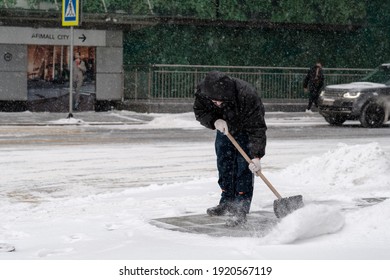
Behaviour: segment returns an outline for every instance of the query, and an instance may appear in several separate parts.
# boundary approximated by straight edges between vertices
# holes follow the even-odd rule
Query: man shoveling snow
[[[226,226],[236,226],[246,222],[246,215],[250,209],[253,193],[254,173],[261,170],[260,160],[265,155],[266,139],[266,124],[264,118],[264,106],[254,87],[246,81],[230,77],[222,72],[212,71],[199,83],[195,94],[194,111],[196,119],[205,127],[211,129],[217,129],[215,144],[219,177],[218,183],[222,191],[220,200],[217,206],[207,209],[207,214],[211,216],[220,216],[229,212],[233,214],[232,218],[227,219]],[[233,135],[244,151],[250,155],[252,161],[249,165],[226,136],[228,134]]]

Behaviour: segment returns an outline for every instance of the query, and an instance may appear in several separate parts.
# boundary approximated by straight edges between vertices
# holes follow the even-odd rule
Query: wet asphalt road
[[[141,143],[148,144],[152,143],[181,142],[206,142],[213,141],[215,136],[215,132],[207,129],[180,129],[176,128],[166,129],[152,129],[148,128],[144,129],[140,128],[139,124],[146,123],[153,118],[141,116],[135,121],[120,122],[116,120],[112,120],[107,122],[94,122],[93,125],[79,125],[75,124],[69,125],[56,125],[52,123],[34,121],[26,122],[16,120],[0,123],[0,145],[73,145],[119,143]],[[390,137],[390,122],[381,128],[369,129],[361,127],[359,122],[348,122],[342,126],[338,127],[330,126],[317,114],[306,118],[304,114],[291,113],[282,115],[271,115],[265,117],[268,125],[267,136],[269,140],[330,139],[383,138]],[[135,123],[139,128],[134,128]]]

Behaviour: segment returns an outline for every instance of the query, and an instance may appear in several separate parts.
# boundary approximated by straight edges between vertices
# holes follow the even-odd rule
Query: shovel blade
[[[278,199],[274,201],[274,212],[277,218],[283,218],[294,211],[304,206],[303,202],[303,198],[301,194],[296,196],[288,197]]]

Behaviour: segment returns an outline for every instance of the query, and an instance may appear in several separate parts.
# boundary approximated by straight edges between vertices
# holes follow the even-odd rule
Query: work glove
[[[248,167],[251,171],[253,173],[258,173],[256,172],[261,171],[261,166],[260,159],[258,158],[253,158],[251,161],[251,162]]]
[[[227,121],[225,121],[221,119],[217,119],[214,124],[215,128],[222,133],[226,135],[227,135],[229,131],[228,130],[228,126],[226,122]]]

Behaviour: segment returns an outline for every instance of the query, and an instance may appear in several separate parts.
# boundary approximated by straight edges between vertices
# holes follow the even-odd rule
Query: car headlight
[[[361,92],[347,92],[342,96],[345,98],[356,98],[360,96]]]
[[[323,89],[320,94],[320,96],[322,96],[326,93],[325,92]]]

